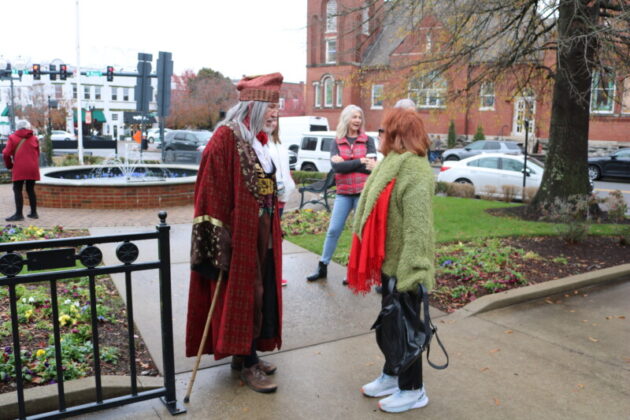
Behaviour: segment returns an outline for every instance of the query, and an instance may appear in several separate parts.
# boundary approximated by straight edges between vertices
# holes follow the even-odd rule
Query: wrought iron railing
[[[171,293],[170,248],[169,237],[171,228],[166,223],[166,212],[159,212],[160,223],[155,231],[129,234],[82,237],[36,241],[0,243],[0,272],[6,277],[0,277],[0,287],[8,287],[9,293],[12,336],[19,419],[36,419],[63,418],[106,409],[159,397],[172,415],[186,412],[176,400]],[[58,410],[27,416],[27,400],[25,402],[18,317],[16,285],[49,282],[52,315],[58,396]],[[93,349],[93,367],[95,386],[94,401],[76,406],[68,406],[64,389],[64,375],[62,362],[61,333],[56,282],[78,277],[89,277],[90,313]],[[96,288],[97,276],[124,273],[127,310],[128,346],[130,365],[130,394],[104,399],[101,372]],[[132,289],[132,272],[156,269],[159,273],[164,387],[139,392],[136,368],[136,344],[134,334],[134,323]],[[158,245],[158,261],[136,262],[140,250],[133,241],[157,239]],[[113,265],[102,265],[103,254],[96,244],[119,243],[115,253],[121,264]],[[77,260],[85,267],[77,269]],[[22,273],[24,265],[28,267],[27,273]]]

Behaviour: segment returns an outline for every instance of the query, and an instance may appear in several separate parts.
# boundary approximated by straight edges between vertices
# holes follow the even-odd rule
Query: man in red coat
[[[222,281],[208,337],[202,353],[214,354],[215,360],[232,355],[232,368],[240,371],[241,379],[252,389],[259,392],[274,392],[278,386],[268,377],[276,371],[275,366],[258,358],[257,351],[271,351],[281,346],[282,309],[281,268],[282,252],[275,171],[266,142],[278,117],[278,105],[282,74],[275,73],[256,77],[246,77],[237,84],[239,103],[229,110],[224,121],[219,124],[203,153],[195,190],[195,208],[192,232],[191,273],[186,335],[186,356],[195,356],[199,349],[207,316],[220,276]]]
[[[39,168],[39,156],[40,152],[38,138],[34,136],[29,122],[25,120],[21,120],[17,122],[16,131],[11,135],[3,151],[3,157],[6,167],[12,170],[12,176],[14,196],[16,208],[15,214],[5,219],[7,221],[19,221],[24,220],[23,211],[23,197],[22,192],[24,184],[26,184],[26,189],[29,199],[31,211],[28,218],[38,219],[35,190],[34,187],[36,181],[40,179]]]

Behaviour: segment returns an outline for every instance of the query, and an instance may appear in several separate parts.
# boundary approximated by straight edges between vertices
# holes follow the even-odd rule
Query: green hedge
[[[297,184],[302,184],[305,179],[325,179],[328,174],[323,172],[303,171],[294,171],[291,172],[293,180]]]

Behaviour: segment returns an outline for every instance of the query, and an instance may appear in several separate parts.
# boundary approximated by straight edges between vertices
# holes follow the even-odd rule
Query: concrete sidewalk
[[[630,282],[625,281],[521,304],[461,319],[443,315],[436,320],[440,335],[450,353],[451,366],[442,372],[424,366],[425,385],[430,399],[428,407],[399,415],[400,418],[451,419],[626,419],[630,411],[630,336],[628,299],[630,295]],[[256,393],[241,384],[236,375],[224,364],[200,371],[185,417],[193,419],[219,418],[224,419],[361,419],[382,418],[388,416],[377,409],[376,400],[363,397],[359,392],[360,386],[374,378],[380,371],[383,359],[367,326],[371,319],[359,319],[366,327],[363,334],[272,354],[265,358],[280,366],[276,378],[280,388],[276,394],[265,395]],[[148,401],[84,417],[103,419],[162,419],[171,417],[159,401]],[[182,400],[190,374],[177,375],[178,397]],[[356,306],[370,305],[374,302],[357,300]],[[336,330],[336,325],[321,325],[322,329]],[[433,355],[438,361],[440,352],[434,347]],[[375,317],[377,308],[371,307]]]
[[[483,313],[468,311],[447,315],[434,310],[433,317],[451,358],[451,366],[444,371],[437,371],[425,365],[425,383],[431,402],[427,408],[402,414],[401,418],[470,419],[504,419],[627,418],[630,411],[630,306],[630,277],[622,273],[622,281],[587,289],[571,290],[549,297],[537,289],[539,299]],[[214,361],[209,355],[204,357],[186,417],[196,419],[214,418],[273,419],[281,417],[295,419],[351,419],[380,418],[386,415],[377,410],[376,401],[359,395],[360,386],[380,374],[383,358],[369,329],[379,310],[379,297],[375,294],[357,296],[341,285],[344,268],[331,263],[328,281],[309,283],[303,277],[316,266],[317,256],[285,241],[284,273],[290,284],[284,289],[284,344],[282,350],[264,357],[280,366],[276,378],[280,389],[273,395],[257,394],[243,385],[227,364],[229,359]],[[188,262],[190,225],[175,225],[172,230],[173,298],[178,400],[183,400],[193,360],[182,357],[188,282]],[[160,333],[155,321],[159,303],[151,291],[157,276],[149,274],[136,280],[144,286],[135,288],[144,305],[136,308],[137,325],[157,364],[161,366]],[[149,401],[84,417],[104,419],[154,419],[171,417],[159,401]],[[91,235],[151,228],[91,228]],[[155,258],[156,249],[141,246],[140,259]],[[442,359],[438,347],[434,346],[432,356],[439,363]],[[112,250],[104,249],[105,261],[113,257]]]

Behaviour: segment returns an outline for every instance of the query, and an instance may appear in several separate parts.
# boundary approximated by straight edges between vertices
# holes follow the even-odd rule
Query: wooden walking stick
[[[205,325],[201,341],[197,355],[195,364],[184,401],[185,403],[189,402],[190,397],[203,352],[208,336],[209,331],[212,317],[217,299],[219,294],[223,278],[223,271],[220,269],[217,284],[215,291],[208,314]]]

